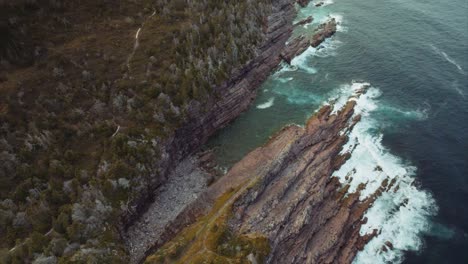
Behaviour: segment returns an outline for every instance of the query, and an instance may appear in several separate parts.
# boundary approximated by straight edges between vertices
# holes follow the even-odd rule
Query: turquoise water
[[[351,161],[342,169],[357,168],[362,181],[372,181],[365,178],[365,171],[376,164],[384,166],[386,176],[396,177],[402,181],[411,183],[394,197],[382,197],[369,212],[370,226],[374,225],[382,230],[382,239],[392,239],[396,249],[388,254],[375,252],[383,240],[375,239],[357,259],[356,263],[468,263],[468,144],[468,0],[441,1],[429,0],[415,0],[411,1],[391,0],[383,1],[367,0],[345,1],[338,0],[320,8],[310,6],[300,12],[298,19],[312,15],[315,19],[313,25],[298,29],[296,34],[313,32],[313,27],[331,15],[342,21],[339,32],[319,50],[311,49],[293,61],[294,67],[283,67],[264,83],[253,106],[230,125],[219,133],[208,145],[216,149],[219,163],[227,169],[249,151],[265,142],[268,137],[285,125],[291,123],[303,124],[306,118],[331,98],[344,97],[352,93],[352,80],[369,82],[372,86],[372,94],[360,103],[366,117],[353,136],[357,139],[362,147],[353,153]],[[410,201],[407,208],[395,210],[394,204],[407,197]]]

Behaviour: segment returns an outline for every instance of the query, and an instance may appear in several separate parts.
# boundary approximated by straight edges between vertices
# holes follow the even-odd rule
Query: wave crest
[[[360,199],[363,200],[373,195],[381,186],[385,186],[386,190],[374,202],[365,215],[367,222],[362,226],[360,231],[361,235],[370,234],[376,229],[378,234],[357,255],[354,262],[358,264],[377,263],[398,263],[403,260],[404,252],[409,250],[418,251],[422,246],[421,234],[429,231],[430,227],[429,217],[437,211],[434,199],[428,192],[418,189],[415,185],[415,178],[416,168],[390,152],[382,144],[382,134],[374,132],[379,125],[372,115],[379,107],[376,100],[382,94],[378,89],[371,87],[368,92],[354,99],[357,103],[355,107],[355,115],[361,115],[361,121],[357,123],[353,129],[348,135],[350,139],[343,149],[342,154],[350,152],[351,156],[340,169],[335,172],[334,176],[338,177],[343,185],[349,185],[349,193],[358,191],[361,187],[366,186],[360,192]],[[342,88],[339,97],[334,99],[335,109],[339,109],[346,102],[348,97],[369,83],[353,83]]]

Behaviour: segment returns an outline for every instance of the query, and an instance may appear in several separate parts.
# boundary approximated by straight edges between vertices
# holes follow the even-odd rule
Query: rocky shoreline
[[[332,106],[326,105],[308,120],[305,127],[294,125],[287,126],[275,135],[263,146],[252,151],[236,164],[232,168],[225,176],[212,185],[181,213],[165,233],[165,237],[170,238],[187,226],[200,225],[197,219],[209,213],[214,204],[218,204],[222,196],[234,190],[231,198],[224,203],[224,207],[231,208],[230,218],[227,222],[231,232],[246,237],[262,235],[268,239],[270,247],[267,263],[351,263],[359,250],[363,249],[364,245],[377,234],[377,230],[370,234],[363,236],[359,233],[361,225],[368,220],[363,216],[375,199],[392,188],[392,183],[384,182],[374,194],[363,200],[359,200],[361,188],[354,193],[348,193],[348,185],[343,186],[332,173],[341,167],[349,157],[349,153],[339,154],[348,140],[347,135],[360,120],[360,116],[353,113],[356,103],[354,99],[364,93],[369,86],[365,83],[342,108],[335,112]],[[211,228],[209,223],[216,222],[221,215],[215,214],[205,228]],[[259,255],[251,254],[248,259],[253,263],[257,263]],[[152,263],[153,257],[146,261]],[[191,245],[184,245],[185,249]]]
[[[301,35],[293,39],[289,42],[284,50],[281,54],[281,58],[287,63],[290,64],[293,58],[299,55],[303,52],[310,47],[316,48],[328,38],[332,37],[336,32],[338,23],[333,17],[330,20],[320,25],[316,30],[313,36],[310,38],[304,35]],[[313,21],[313,17],[309,17],[295,24],[295,26],[304,24],[309,23]]]
[[[297,11],[292,0],[280,0],[272,2],[274,10],[268,18],[266,33],[266,39],[261,47],[258,56],[243,68],[237,71],[228,83],[216,88],[215,97],[210,98],[203,110],[200,104],[193,103],[189,108],[190,116],[183,126],[177,130],[171,138],[163,143],[161,160],[155,166],[161,175],[166,177],[152,177],[156,180],[132,202],[131,209],[123,218],[123,226],[122,233],[131,257],[131,263],[137,263],[142,261],[144,257],[169,240],[204,210],[197,210],[198,206],[191,204],[206,187],[212,176],[204,170],[198,168],[199,160],[191,154],[205,143],[215,132],[229,123],[249,107],[256,95],[256,90],[276,67],[283,61],[290,63],[291,59],[303,52],[311,45],[316,35],[324,36],[321,41],[335,33],[332,29],[336,30],[336,23],[333,19],[329,24],[335,27],[321,26],[312,38],[301,36],[285,44],[291,36],[294,26],[293,21]],[[191,181],[185,181],[186,176],[199,181],[198,188],[187,187]],[[184,190],[179,200],[174,190]],[[310,23],[313,19],[308,17],[304,23]],[[167,202],[172,206],[166,206]]]
[[[242,69],[236,71],[230,81],[219,87],[215,88],[214,96],[210,98],[203,106],[195,102],[188,107],[190,115],[182,127],[176,130],[173,136],[161,144],[161,158],[153,167],[165,177],[150,177],[154,181],[134,199],[127,214],[122,217],[122,233],[133,263],[139,263],[150,248],[161,244],[172,237],[165,235],[159,236],[158,231],[150,234],[150,230],[165,230],[167,225],[175,220],[169,217],[163,222],[154,221],[148,224],[145,220],[149,210],[154,204],[156,197],[163,195],[166,183],[171,176],[172,171],[177,171],[177,167],[189,156],[205,143],[215,132],[229,123],[250,106],[256,95],[256,90],[270,74],[272,70],[278,66],[282,60],[280,55],[293,31],[293,21],[297,11],[292,0],[275,0],[273,4],[273,13],[268,17],[266,33],[266,39],[260,48],[258,56]],[[137,240],[146,235],[144,243]],[[138,231],[147,229],[147,233]]]

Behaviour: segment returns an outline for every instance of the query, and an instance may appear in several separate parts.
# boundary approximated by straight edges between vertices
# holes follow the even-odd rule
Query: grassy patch
[[[263,263],[270,250],[268,239],[260,234],[239,234],[229,229],[228,224],[229,217],[232,217],[232,198],[238,190],[232,190],[227,192],[218,199],[209,214],[200,218],[194,223],[180,232],[174,239],[164,245],[157,251],[146,259],[145,264],[166,263],[251,263],[247,260],[248,254],[253,254],[259,263]]]

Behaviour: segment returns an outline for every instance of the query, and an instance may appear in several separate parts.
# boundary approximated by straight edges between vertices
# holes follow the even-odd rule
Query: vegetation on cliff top
[[[185,121],[187,105],[194,99],[202,103],[213,94],[213,87],[227,81],[235,69],[240,67],[253,57],[262,38],[265,18],[270,11],[270,0],[255,1],[247,0],[238,1],[132,0],[117,1],[99,0],[67,1],[63,0],[26,0],[0,2],[0,246],[0,263],[36,262],[41,263],[122,263],[128,260],[118,231],[119,219],[123,212],[131,210],[128,205],[159,173],[157,162],[164,153],[161,142]],[[236,238],[223,231],[221,237],[231,237],[246,247],[249,243],[242,238]],[[135,34],[140,26],[138,45],[134,55],[130,56],[135,44]]]
[[[270,247],[268,239],[260,234],[238,234],[229,228],[228,222],[232,215],[232,204],[235,200],[235,196],[239,188],[230,190],[217,199],[210,212],[182,231],[173,239],[147,258],[144,264],[183,263],[250,263],[249,258],[254,259],[260,263],[264,263],[265,259],[270,251]]]

